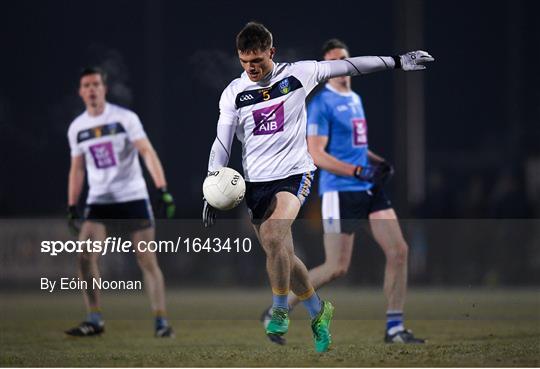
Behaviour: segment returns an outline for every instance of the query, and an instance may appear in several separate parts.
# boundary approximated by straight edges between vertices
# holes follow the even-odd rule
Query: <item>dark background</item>
[[[422,80],[425,121],[425,166],[421,201],[410,201],[404,194],[411,190],[403,150],[407,125],[398,106],[406,104],[401,71],[386,72],[353,79],[353,88],[362,96],[368,117],[370,148],[396,164],[396,176],[387,189],[400,216],[408,219],[402,223],[410,248],[410,279],[412,284],[489,285],[537,285],[540,267],[538,220],[435,220],[439,218],[538,218],[540,213],[540,34],[538,1],[438,1],[416,0],[298,2],[166,1],[148,0],[112,1],[11,1],[0,4],[0,166],[0,212],[5,262],[12,267],[3,280],[13,282],[43,270],[31,257],[40,258],[36,245],[47,231],[68,237],[64,221],[18,221],[22,218],[64,218],[70,155],[66,135],[69,124],[84,108],[77,94],[79,70],[85,65],[102,65],[109,74],[109,100],[137,111],[164,165],[171,191],[176,197],[178,218],[199,219],[201,211],[201,189],[218,116],[218,99],[224,87],[241,73],[234,46],[235,34],[250,20],[262,21],[273,31],[278,62],[321,58],[320,46],[327,38],[338,37],[348,43],[352,55],[390,55],[421,48],[429,51],[437,60],[422,74],[407,74],[408,82]],[[252,253],[221,263],[222,255],[159,256],[169,283],[229,283],[259,286],[265,282],[263,253],[257,246]],[[312,195],[303,210],[306,219],[295,224],[296,249],[310,268],[323,261],[319,198]],[[349,281],[379,285],[384,271],[384,255],[365,233],[359,235]],[[402,21],[407,9],[415,4],[422,32],[416,41],[410,42],[411,24]],[[138,272],[134,261],[110,257],[108,272]],[[222,216],[244,218],[235,223],[251,236],[244,205]],[[239,144],[235,143],[231,166],[241,170]],[[173,235],[187,222],[169,224]],[[52,271],[58,271],[58,261],[46,257]],[[71,256],[64,260],[66,268],[76,266]],[[210,266],[214,272],[200,274],[201,269]],[[158,226],[158,236],[165,237],[162,226]]]
[[[426,182],[425,201],[410,203],[396,196],[394,202],[401,215],[408,217],[447,218],[535,217],[539,215],[540,129],[540,101],[538,64],[540,59],[539,5],[538,1],[422,1],[423,45],[398,45],[399,36],[408,31],[400,27],[398,5],[407,6],[407,1],[264,2],[200,1],[195,2],[130,0],[126,1],[33,1],[3,2],[0,14],[2,48],[0,60],[0,144],[1,150],[0,217],[64,216],[69,153],[66,134],[69,124],[84,108],[77,95],[79,69],[88,64],[100,64],[110,73],[109,100],[126,106],[138,113],[164,165],[171,190],[178,204],[178,218],[197,218],[200,213],[201,184],[205,174],[209,149],[215,136],[219,95],[228,82],[242,73],[235,54],[234,37],[248,20],[258,20],[267,25],[274,34],[278,62],[320,58],[320,45],[329,37],[339,37],[348,43],[352,55],[389,55],[419,48],[429,50],[437,59],[424,74],[425,106]],[[396,163],[398,139],[393,133],[400,120],[393,108],[400,97],[395,91],[396,71],[353,79],[353,88],[363,97],[370,130],[370,148]],[[404,169],[399,167],[389,193],[405,185],[401,178]],[[236,142],[232,167],[240,168],[240,151]]]

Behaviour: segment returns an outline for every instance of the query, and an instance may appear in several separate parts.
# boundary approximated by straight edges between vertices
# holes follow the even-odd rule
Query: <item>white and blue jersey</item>
[[[103,113],[97,116],[90,116],[86,110],[72,122],[68,130],[68,137],[72,157],[84,156],[89,186],[87,204],[109,204],[148,199],[148,193],[139,160],[139,155],[134,143],[147,137],[139,117],[132,111],[110,103],[106,103]]]
[[[354,92],[343,93],[336,90],[327,83],[325,88],[313,97],[307,108],[308,136],[328,136],[328,142],[326,150],[329,154],[346,163],[363,166],[368,164],[368,148],[367,125],[365,114],[360,96]],[[368,191],[372,186],[370,182],[361,181],[354,177],[340,176],[321,169],[320,173],[319,188],[319,194],[334,191]]]

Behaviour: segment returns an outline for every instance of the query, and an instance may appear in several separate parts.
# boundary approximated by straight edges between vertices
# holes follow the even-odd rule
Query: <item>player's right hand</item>
[[[426,69],[425,63],[434,61],[434,58],[430,54],[425,51],[419,50],[416,51],[412,51],[405,54],[399,56],[401,64],[401,68],[405,71],[414,71]]]
[[[375,174],[376,167],[375,166],[367,165],[363,166],[357,165],[354,171],[354,176],[358,179],[363,181],[372,182]]]
[[[209,228],[213,226],[215,222],[216,212],[216,210],[203,198],[203,210],[202,215],[203,223],[205,228]]]
[[[70,205],[72,206],[68,206],[68,212],[67,216],[68,222],[68,227],[74,236],[78,236],[80,231],[80,222],[81,218],[76,206],[74,205]]]

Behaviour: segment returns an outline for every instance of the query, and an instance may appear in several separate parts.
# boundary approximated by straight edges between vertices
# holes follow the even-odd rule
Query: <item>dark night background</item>
[[[170,189],[176,198],[179,218],[198,218],[200,213],[201,186],[218,116],[218,99],[223,88],[242,71],[235,56],[234,37],[248,20],[258,20],[268,26],[274,35],[278,62],[320,58],[319,47],[328,38],[339,37],[348,43],[352,55],[389,55],[419,48],[427,50],[437,59],[424,74],[425,105],[426,189],[423,201],[412,204],[401,195],[403,168],[399,167],[389,190],[400,213],[409,217],[537,217],[539,213],[540,185],[540,101],[538,64],[540,59],[539,5],[538,1],[423,1],[423,45],[398,43],[399,37],[408,31],[399,26],[398,2],[407,7],[407,1],[262,2],[202,1],[132,1],[63,1],[45,2],[31,1],[5,2],[1,5],[0,24],[2,47],[0,62],[0,146],[2,150],[0,192],[0,217],[63,216],[65,210],[69,152],[66,134],[69,122],[84,109],[77,95],[79,69],[85,65],[100,64],[110,73],[109,100],[131,108],[138,113],[164,165]],[[400,72],[388,72],[354,79],[353,88],[363,97],[370,130],[370,147],[394,163],[399,163],[399,144],[395,129],[400,120],[393,108],[400,97],[395,88],[395,80]],[[233,167],[240,169],[240,151],[236,142]]]
[[[164,165],[170,188],[177,201],[177,218],[191,218],[167,224],[176,235],[183,226],[200,227],[202,185],[218,116],[218,99],[224,87],[241,73],[234,45],[235,34],[250,20],[261,21],[273,31],[278,62],[320,58],[321,43],[335,36],[347,42],[353,55],[391,55],[417,49],[428,50],[436,59],[424,73],[385,72],[353,79],[353,87],[363,98],[368,120],[370,148],[396,165],[396,174],[388,189],[410,245],[410,278],[412,285],[537,285],[540,265],[538,222],[540,211],[540,34],[538,1],[441,1],[411,0],[304,2],[161,1],[153,0],[109,1],[11,1],[0,4],[0,155],[0,216],[3,220],[0,242],[5,248],[4,283],[22,286],[22,276],[29,278],[42,271],[36,242],[48,232],[68,237],[65,222],[67,179],[70,158],[66,134],[69,124],[84,108],[77,94],[79,72],[82,66],[100,64],[109,74],[109,100],[133,109],[139,116]],[[221,263],[222,255],[176,255],[160,259],[169,284],[198,282],[260,285],[265,282],[263,253],[257,246],[252,253],[233,257],[233,262]],[[313,194],[302,213],[309,219],[295,223],[295,245],[310,268],[323,260],[319,198]],[[357,283],[380,285],[385,257],[365,233],[359,233],[352,270],[346,279]],[[137,273],[135,262],[124,258],[106,258],[110,271]],[[76,265],[69,255],[62,262],[46,259],[49,271],[70,270]],[[417,122],[405,113],[415,110],[423,120],[423,135],[414,134]],[[240,148],[236,141],[231,166],[240,170]],[[244,205],[220,217],[247,217]],[[251,233],[246,219],[236,225]],[[158,236],[165,237],[163,221],[158,228]],[[213,273],[201,275],[200,270],[209,266]],[[495,220],[491,218],[532,218],[523,220]],[[230,231],[222,220],[217,226]],[[408,170],[417,164],[418,173]],[[476,221],[468,218],[489,218]]]

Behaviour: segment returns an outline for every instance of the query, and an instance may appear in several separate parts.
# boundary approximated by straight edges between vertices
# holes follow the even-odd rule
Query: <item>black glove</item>
[[[76,205],[70,205],[72,206],[68,206],[67,213],[68,227],[70,231],[74,236],[78,236],[81,226],[80,222],[81,218]]]
[[[376,165],[359,166],[355,167],[354,176],[360,180],[369,182],[373,183],[375,189],[379,189],[385,185],[390,179],[393,176],[394,172],[392,165],[385,161],[374,164]]]
[[[377,167],[369,165],[363,166],[359,166],[361,165],[355,167],[354,173],[354,177],[355,177],[360,180],[365,181],[372,182],[373,180],[376,168]]]
[[[216,210],[203,198],[203,208],[202,217],[203,223],[205,228],[209,228],[213,226],[215,222],[216,212]]]
[[[392,165],[385,161],[378,163],[376,167],[377,169],[374,176],[374,182],[373,180],[374,186],[372,190],[377,191],[386,185],[386,184],[391,178],[394,174],[394,169]]]
[[[158,197],[157,210],[159,215],[164,218],[171,219],[174,217],[176,208],[173,196],[168,192],[166,187],[162,187],[157,189],[158,193]]]

